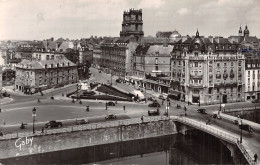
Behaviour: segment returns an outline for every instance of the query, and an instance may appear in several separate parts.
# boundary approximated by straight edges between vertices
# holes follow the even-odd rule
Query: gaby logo
[[[22,146],[28,145],[32,146],[33,138],[34,137],[29,138],[25,137],[26,138],[18,138],[15,143],[15,146],[21,150],[22,148]]]

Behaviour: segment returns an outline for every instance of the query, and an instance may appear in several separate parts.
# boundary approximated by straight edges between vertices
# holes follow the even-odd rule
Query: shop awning
[[[178,97],[181,93],[182,92],[176,91],[171,90],[170,92],[169,90],[169,95],[172,95]]]

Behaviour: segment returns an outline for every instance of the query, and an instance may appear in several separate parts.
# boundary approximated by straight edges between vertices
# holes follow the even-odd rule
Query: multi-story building
[[[100,45],[96,45],[98,46],[94,46],[93,51],[93,66],[99,69],[100,68],[101,60],[101,51],[102,53]]]
[[[56,60],[24,60],[16,66],[16,70],[15,89],[21,91],[25,93],[35,92],[50,88],[56,86],[63,85],[76,82],[78,81],[78,75],[77,66],[73,63],[70,61],[66,59],[60,59]]]
[[[181,98],[187,102],[204,104],[223,103],[240,101],[244,101],[244,73],[245,59],[241,52],[241,46],[236,43],[230,43],[227,38],[218,37],[212,38],[214,37],[205,38],[199,36],[199,32],[197,30],[196,36],[188,39],[183,42],[178,42],[174,45],[174,49],[172,53],[172,87],[175,92],[181,94]]]
[[[258,57],[254,57],[252,58],[247,58],[245,61],[245,96],[246,100],[259,99],[260,99],[260,58]]]
[[[137,42],[135,42],[135,38],[127,37],[123,37],[125,38],[111,38],[104,41],[101,45],[101,59],[100,68],[107,73],[112,73],[112,74],[122,78],[125,78],[125,76],[130,76],[132,72],[132,56],[134,51],[137,46]]]
[[[163,45],[140,45],[137,47],[135,52],[133,56],[133,69],[132,76],[129,77],[131,82],[132,82],[145,88],[154,90],[160,92],[164,93],[168,93],[168,91],[170,87],[171,65],[171,54],[173,47],[173,46],[165,44]]]
[[[245,84],[244,77],[245,58],[242,52],[241,45],[236,42],[229,42],[228,38],[218,37],[213,37],[211,36],[207,38],[200,36],[198,30],[195,37],[180,37],[182,38],[173,42],[168,42],[172,45],[163,44],[165,45],[139,45],[134,54],[134,66],[132,78],[135,82],[159,92],[163,92],[168,93],[176,99],[180,99],[184,101],[192,103],[205,104],[225,103],[229,102],[244,101]],[[160,77],[160,73],[164,73],[164,75]]]
[[[124,11],[123,18],[122,27],[122,31],[120,31],[120,37],[123,37],[134,36],[138,42],[140,39],[140,38],[144,36],[143,27],[142,12],[141,8],[140,10],[131,9],[128,11]]]

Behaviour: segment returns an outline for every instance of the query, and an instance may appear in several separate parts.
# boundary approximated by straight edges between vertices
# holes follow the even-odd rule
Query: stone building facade
[[[77,66],[73,63],[70,61],[66,59],[61,59],[57,60],[40,60],[42,61],[35,60],[29,61],[31,60],[24,60],[16,66],[16,70],[15,89],[21,91],[25,93],[33,93],[39,91],[57,86],[63,85],[71,83],[74,83],[78,81],[78,77]]]
[[[256,56],[257,57],[255,57],[248,59],[245,60],[245,96],[246,100],[260,99],[260,58]]]
[[[245,58],[242,52],[241,45],[235,42],[229,42],[228,38],[218,37],[209,37],[207,38],[200,36],[197,30],[196,36],[184,38],[175,42],[171,42],[171,45],[157,45],[139,45],[136,50],[134,56],[133,81],[140,85],[162,93],[167,93],[174,98],[182,101],[198,104],[211,104],[244,101],[245,99]],[[149,49],[154,49],[153,53],[149,53]],[[163,72],[163,76],[159,74]],[[165,54],[162,57],[161,54]],[[153,64],[150,63],[151,60]]]
[[[171,69],[170,71],[171,65],[171,54],[173,47],[174,46],[168,45],[139,45],[136,49],[136,50],[133,56],[133,69],[132,76],[130,76],[130,81],[145,88],[164,93],[168,93],[168,91],[170,87],[170,81]]]
[[[141,8],[140,10],[130,9],[129,11],[125,11],[123,15],[122,30],[121,32],[120,30],[120,37],[124,37],[133,36],[135,37],[137,41],[141,39],[140,38],[144,36],[143,27],[142,12]]]
[[[216,37],[204,38],[199,36],[199,32],[197,30],[196,36],[188,39],[186,41],[175,44],[172,54],[172,86],[173,90],[181,94],[181,99],[187,102],[193,103],[206,104],[223,103],[240,101],[244,101],[244,90],[245,86],[244,77],[245,58],[241,52],[241,45],[234,43],[230,43],[227,38]]]
[[[106,72],[107,73],[111,73],[116,76],[120,77],[124,79],[127,76],[131,75],[132,71],[132,56],[134,51],[137,46],[137,42],[130,37],[125,37],[123,38],[114,38],[111,40],[107,40],[102,43],[100,47],[101,47],[101,56],[100,69]]]

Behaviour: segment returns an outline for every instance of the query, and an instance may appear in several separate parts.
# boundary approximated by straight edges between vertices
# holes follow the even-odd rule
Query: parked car
[[[79,119],[81,120],[76,120],[76,124],[79,125],[85,124],[89,124],[89,121],[84,119]]]
[[[253,131],[252,127],[247,124],[240,124],[239,127],[239,129],[241,129],[249,132],[250,133],[254,132]]]
[[[117,84],[118,83],[122,83],[124,81],[121,79],[116,79]]]
[[[239,121],[235,119],[233,122],[234,124],[238,125],[239,123]]]
[[[59,127],[60,127],[64,126],[62,124],[62,122],[58,122],[54,120],[50,121],[49,122],[45,124],[45,128]]]
[[[165,100],[164,96],[163,95],[159,95],[159,99],[164,100]]]
[[[148,115],[151,116],[155,116],[160,115],[159,109],[155,110],[148,110]]]
[[[212,117],[213,118],[221,119],[221,116],[217,114],[213,114]]]
[[[10,97],[10,94],[6,92],[5,91],[2,95],[5,97]]]
[[[107,120],[112,119],[116,119],[116,115],[112,114],[108,114],[105,118]]]
[[[199,109],[196,111],[203,114],[207,114],[206,109]]]
[[[115,103],[111,101],[109,102],[107,102],[106,105],[109,106],[115,106]]]
[[[253,103],[260,103],[260,100],[256,99],[254,100],[250,101]]]
[[[148,107],[160,107],[160,104],[158,102],[155,102],[148,104]]]

